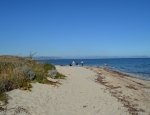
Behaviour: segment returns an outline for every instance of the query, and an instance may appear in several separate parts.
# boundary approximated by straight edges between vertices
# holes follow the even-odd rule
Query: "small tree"
[[[30,52],[29,57],[30,59],[34,59],[32,58],[38,53],[36,52]]]

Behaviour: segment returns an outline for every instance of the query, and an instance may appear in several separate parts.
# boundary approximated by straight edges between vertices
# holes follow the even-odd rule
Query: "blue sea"
[[[107,64],[109,68],[115,70],[123,72],[134,75],[136,77],[138,77],[142,79],[149,80],[150,80],[150,58],[122,58],[118,59],[119,58],[115,59],[59,59],[43,60],[39,60],[39,62],[46,63],[50,63],[56,65],[68,65],[72,63],[72,61],[76,61],[75,62],[80,64],[81,61],[83,61],[85,66],[91,66],[102,67]]]

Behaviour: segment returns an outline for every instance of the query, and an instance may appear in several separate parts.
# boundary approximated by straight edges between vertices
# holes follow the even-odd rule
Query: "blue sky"
[[[100,56],[112,57],[115,56],[123,57],[138,56],[150,56],[150,0],[0,0],[0,55],[8,54],[15,55],[29,55],[30,52],[37,52],[37,55],[44,56],[77,57]]]

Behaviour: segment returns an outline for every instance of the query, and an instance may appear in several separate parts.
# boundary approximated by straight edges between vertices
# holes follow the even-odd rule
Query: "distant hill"
[[[45,56],[39,56],[32,58],[35,60],[44,60],[57,59],[63,59],[60,57],[55,57],[51,56],[53,57]]]

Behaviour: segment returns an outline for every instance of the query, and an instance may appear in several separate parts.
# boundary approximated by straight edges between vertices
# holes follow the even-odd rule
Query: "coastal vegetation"
[[[7,102],[7,97],[6,92],[15,89],[31,90],[32,86],[31,83],[36,82],[46,84],[55,84],[46,78],[53,76],[49,74],[50,71],[55,71],[55,74],[57,75],[53,75],[54,80],[55,79],[64,79],[65,77],[65,76],[57,72],[55,66],[54,66],[50,64],[42,64],[35,61],[30,58],[26,58],[14,56],[0,56],[0,101],[4,103],[2,104],[6,104]]]

